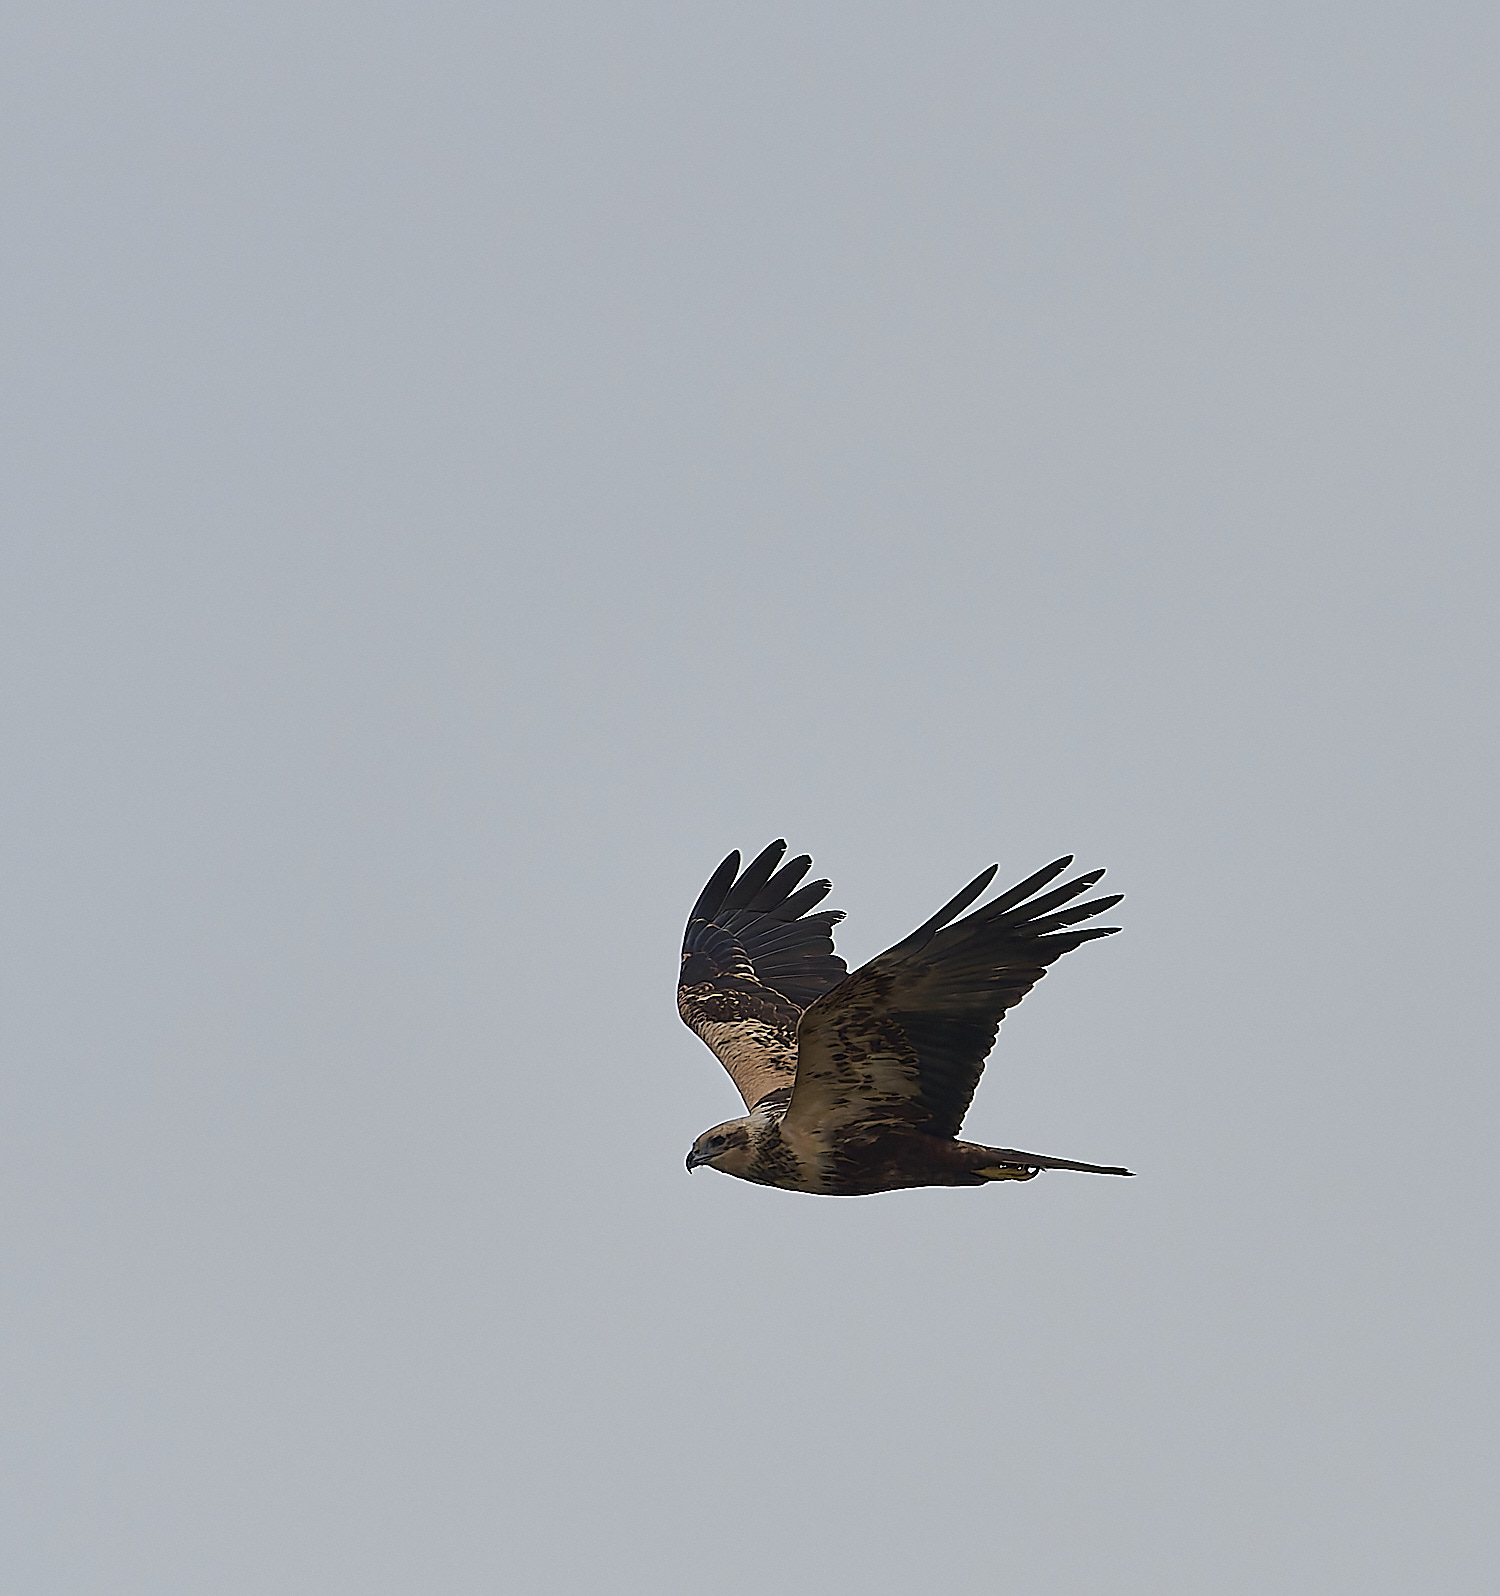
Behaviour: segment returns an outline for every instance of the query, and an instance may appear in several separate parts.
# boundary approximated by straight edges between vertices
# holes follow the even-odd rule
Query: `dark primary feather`
[[[680,986],[711,978],[719,967],[752,976],[801,1008],[846,977],[847,965],[833,952],[832,927],[845,917],[841,911],[806,912],[831,892],[831,882],[822,879],[795,890],[812,865],[811,857],[802,854],[776,869],[787,845],[778,839],[741,872],[739,852],[732,852],[713,874],[690,914],[683,947],[684,960]]]
[[[917,931],[869,963],[809,1008],[799,1025],[796,1085],[787,1114],[787,1127],[842,1121],[848,1135],[873,1134],[901,1125],[950,1138],[958,1133],[1005,1012],[1021,1000],[1054,960],[1088,940],[1108,935],[1118,928],[1065,929],[1120,902],[1120,895],[1105,896],[1059,912],[1099,880],[1103,871],[1089,872],[1038,896],[1072,862],[1070,857],[1054,862],[962,920],[955,920],[987,887],[995,870],[984,872]]]

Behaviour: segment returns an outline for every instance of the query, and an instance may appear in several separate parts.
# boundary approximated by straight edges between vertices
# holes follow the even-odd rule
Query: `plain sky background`
[[[1495,689],[1500,13],[1487,4],[214,4],[12,4],[0,39],[4,362],[4,1096],[0,1117],[6,1359],[2,1596],[477,1596],[481,1593],[1121,1593],[1125,1596],[1487,1595],[1495,1587]],[[851,965],[899,939],[992,859],[1011,881],[1064,851],[1109,868],[1125,934],[1071,955],[1008,1021],[967,1127],[978,1138],[1136,1168],[1134,1182],[1052,1174],[1025,1186],[818,1200],[682,1170],[690,1141],[739,1101],[672,1005],[682,919],[718,859],[781,835],[832,878]]]

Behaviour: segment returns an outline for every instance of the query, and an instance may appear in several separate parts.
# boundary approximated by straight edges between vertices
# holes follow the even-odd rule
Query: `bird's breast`
[[[747,1178],[769,1185],[806,1192],[823,1192],[828,1190],[824,1152],[810,1137],[784,1134],[779,1120],[755,1128],[752,1134],[752,1158]]]

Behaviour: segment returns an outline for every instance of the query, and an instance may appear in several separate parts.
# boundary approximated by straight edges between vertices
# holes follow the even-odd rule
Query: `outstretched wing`
[[[788,845],[778,839],[740,873],[740,854],[732,851],[710,878],[689,918],[683,946],[677,1001],[682,1018],[718,1056],[750,1108],[772,1092],[791,1088],[796,1070],[798,1021],[807,1005],[845,979],[848,966],[833,951],[831,927],[844,917],[841,911],[807,912],[832,890],[827,879],[797,887],[813,862],[804,854],[777,868]]]
[[[799,1027],[796,1081],[784,1128],[833,1131],[842,1142],[872,1140],[897,1125],[939,1136],[957,1135],[1003,1017],[1045,973],[1047,965],[1085,941],[1111,934],[1118,927],[1068,930],[1119,902],[1120,894],[1061,909],[1103,877],[1103,870],[1087,873],[1048,892],[1040,891],[1071,865],[1071,856],[1054,862],[963,920],[949,923],[981,895],[996,873],[992,866],[908,938],[865,965],[806,1011]]]

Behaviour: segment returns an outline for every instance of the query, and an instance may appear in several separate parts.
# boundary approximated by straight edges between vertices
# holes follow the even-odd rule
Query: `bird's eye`
[[[725,1138],[721,1135],[711,1136],[709,1145],[715,1147],[723,1147]]]

